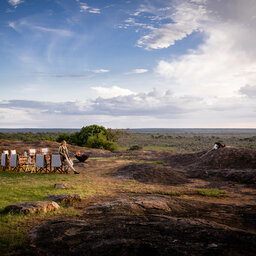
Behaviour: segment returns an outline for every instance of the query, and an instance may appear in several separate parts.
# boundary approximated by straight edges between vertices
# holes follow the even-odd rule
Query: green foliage
[[[78,132],[69,134],[65,133],[61,134],[57,139],[58,143],[64,140],[69,144],[87,147],[93,148],[104,149],[112,151],[116,150],[117,148],[116,144],[114,143],[119,137],[121,133],[122,132],[114,131],[111,129],[106,129],[105,127],[96,125],[92,125],[90,126],[82,127],[80,131]]]
[[[80,131],[76,135],[77,140],[76,142],[78,146],[89,146],[93,143],[92,142],[93,141],[103,140],[103,138],[107,140],[108,132],[105,127],[96,125],[92,125],[90,126],[82,127]],[[88,143],[88,140],[91,136],[92,137],[89,141]],[[98,143],[94,143],[92,144],[96,145]]]
[[[116,150],[117,148],[116,144],[113,142],[107,140],[106,136],[102,135],[104,134],[98,133],[100,134],[91,135],[93,136],[88,137],[87,141],[85,145],[88,147],[102,149],[106,149],[112,151]]]

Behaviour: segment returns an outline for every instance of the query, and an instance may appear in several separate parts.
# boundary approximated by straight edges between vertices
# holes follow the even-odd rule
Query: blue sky
[[[143,0],[136,1],[122,0],[111,1],[104,0],[0,0],[0,115],[1,119],[0,127],[22,127],[77,128],[94,123],[114,128],[167,127],[239,127],[256,128],[255,102],[256,94],[256,2],[252,0]]]

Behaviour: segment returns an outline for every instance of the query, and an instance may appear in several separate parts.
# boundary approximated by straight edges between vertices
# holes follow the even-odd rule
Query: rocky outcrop
[[[6,212],[21,213],[27,214],[32,213],[37,213],[42,212],[46,213],[47,212],[56,210],[60,208],[60,207],[56,202],[52,201],[53,202],[45,201],[36,201],[34,202],[27,202],[10,205],[6,207],[5,207],[4,211]]]
[[[256,242],[255,224],[254,218],[256,210],[255,206],[243,206],[223,205],[169,197],[165,196],[145,195],[141,196],[130,196],[89,206],[84,209],[84,214],[77,219],[50,221],[38,225],[31,229],[30,236],[32,251],[35,255],[101,255],[105,256],[120,255],[193,255],[197,256],[204,255],[245,255],[249,256],[254,254]],[[243,220],[248,223],[243,224]]]
[[[166,166],[149,163],[141,163],[137,164],[130,164],[122,167],[117,170],[112,176],[118,178],[123,178],[134,179],[141,182],[146,183],[156,184],[169,185],[174,185],[187,183],[189,182],[184,172],[176,170],[170,167]]]
[[[49,195],[44,198],[48,199],[52,199],[50,200],[63,204],[73,203],[74,202],[81,201],[81,196],[79,194],[75,194],[71,195],[70,194],[66,195]]]

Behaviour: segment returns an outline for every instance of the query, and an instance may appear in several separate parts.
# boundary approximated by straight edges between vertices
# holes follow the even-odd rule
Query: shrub
[[[134,145],[132,146],[127,150],[132,150],[130,151],[135,150],[142,150],[143,147],[138,145]]]
[[[61,134],[57,139],[58,142],[65,140],[70,144],[75,145],[94,148],[103,149],[109,150],[112,151],[116,150],[117,148],[116,144],[114,143],[118,138],[119,133],[115,133],[110,129],[107,130],[105,127],[96,125],[92,125],[90,126],[82,127],[80,131],[75,133],[69,134]]]

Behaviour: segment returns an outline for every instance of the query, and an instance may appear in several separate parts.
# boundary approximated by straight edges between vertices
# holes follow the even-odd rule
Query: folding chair
[[[36,154],[36,160],[35,169],[36,173],[45,171],[47,173],[48,170],[46,161],[45,156],[45,155]]]
[[[59,154],[52,154],[51,157],[51,171],[55,172],[54,173],[58,171],[58,172],[63,173],[67,173],[67,170],[65,170],[65,166],[64,165],[62,160],[61,162],[61,155]]]
[[[11,155],[16,154],[17,154],[16,150],[11,150]]]
[[[50,152],[49,148],[41,148],[40,151],[40,153],[44,155],[48,155]]]
[[[24,172],[25,170],[25,163],[21,161],[20,162],[19,155],[17,154],[11,154],[10,159],[10,168],[12,171],[16,171],[18,172],[22,169]]]
[[[1,155],[1,168],[4,170],[9,169],[8,156],[7,154],[3,153]]]
[[[29,149],[28,152],[29,157],[30,157],[32,162],[35,162],[36,150],[37,149]]]

